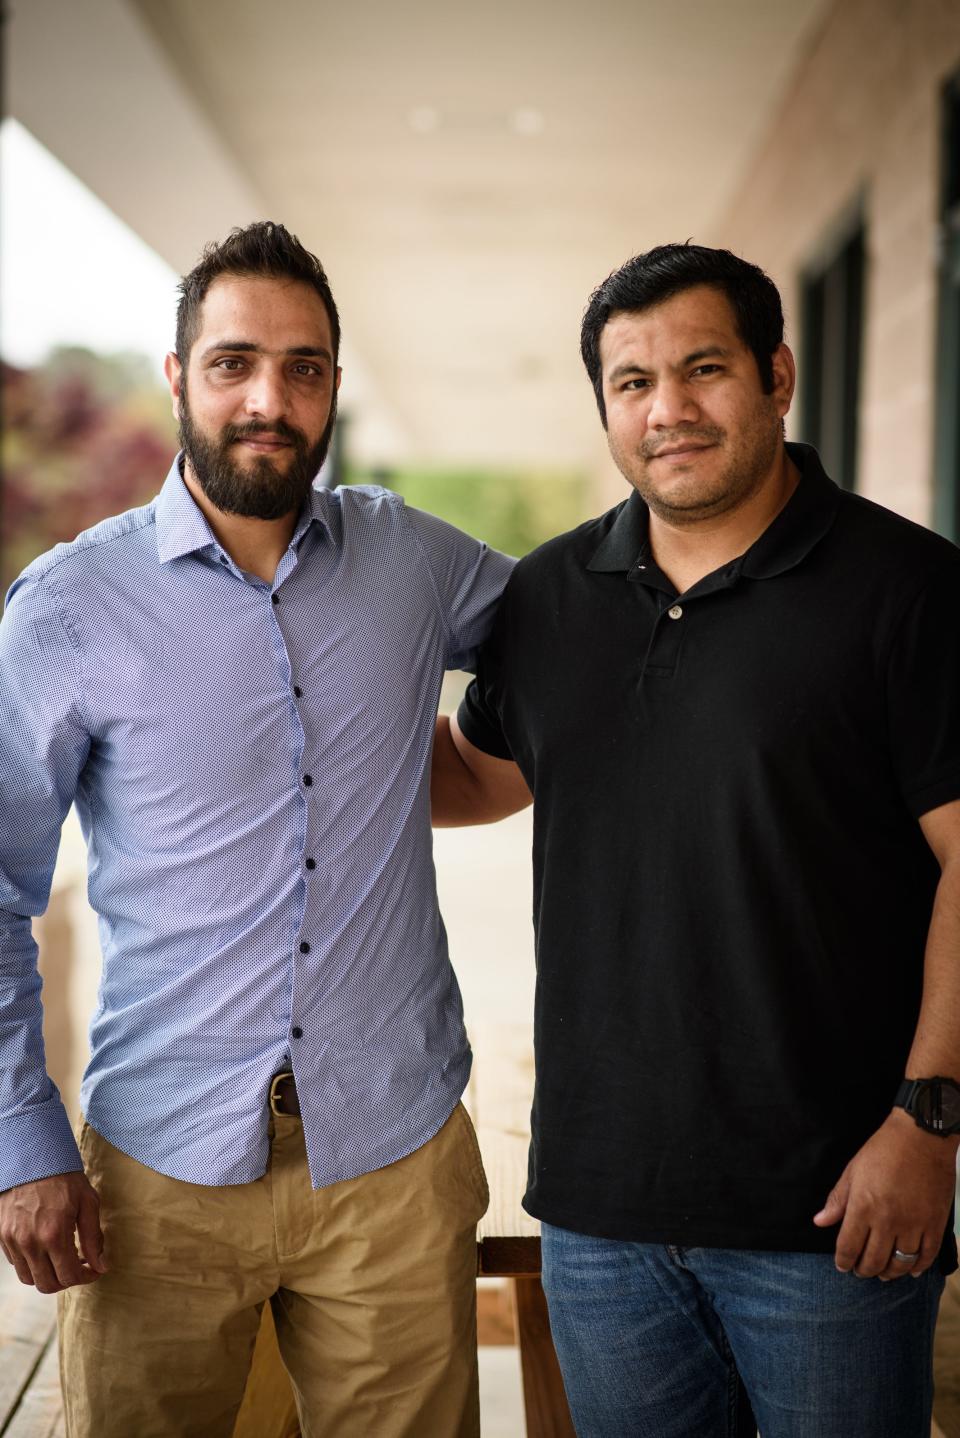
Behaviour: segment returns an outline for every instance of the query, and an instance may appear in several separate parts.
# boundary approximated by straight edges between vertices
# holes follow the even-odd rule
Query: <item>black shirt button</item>
[[[303,690],[300,687],[295,685],[293,690],[294,694],[297,698],[302,697]]]
[[[305,865],[306,869],[313,871],[316,867],[316,861],[312,858],[308,857],[305,861]]]
[[[312,786],[313,782],[313,777],[309,774],[305,774],[303,777],[303,781],[304,785],[308,787]]]
[[[298,1026],[291,1027],[291,1036],[296,1039],[303,1037],[303,1030]]]
[[[279,605],[280,601],[278,594],[275,593],[271,595],[271,600],[274,605]]]
[[[300,943],[299,949],[302,954],[308,954],[310,951],[310,944],[305,941]]]

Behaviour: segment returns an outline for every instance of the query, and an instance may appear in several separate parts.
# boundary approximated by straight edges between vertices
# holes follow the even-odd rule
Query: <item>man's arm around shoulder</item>
[[[532,801],[532,795],[516,763],[486,753],[471,743],[462,732],[455,716],[438,716],[434,742],[431,782],[432,819],[435,827],[453,827],[494,822],[527,807]]]

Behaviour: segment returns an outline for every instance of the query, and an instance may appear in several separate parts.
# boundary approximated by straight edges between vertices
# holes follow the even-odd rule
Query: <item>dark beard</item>
[[[183,387],[179,407],[179,440],[196,478],[207,498],[221,512],[271,521],[300,510],[310,495],[313,483],[326,457],[336,419],[336,398],[334,394],[328,421],[317,443],[310,448],[303,433],[280,419],[272,423],[254,422],[240,426],[226,425],[214,440],[203,435],[194,424]],[[261,455],[251,468],[244,469],[233,462],[229,454],[230,445],[243,437],[267,432],[283,439],[293,447],[294,459],[285,473],[275,469],[270,458]]]

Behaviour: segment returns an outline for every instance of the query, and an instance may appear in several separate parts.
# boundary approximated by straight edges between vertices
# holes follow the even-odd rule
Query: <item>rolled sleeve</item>
[[[0,1191],[26,1181],[82,1167],[60,1096],[45,1071],[37,950],[29,921],[46,910],[62,827],[89,750],[89,737],[79,715],[78,660],[55,595],[39,582],[25,580],[14,586],[0,628],[0,773],[3,777],[0,822]]]

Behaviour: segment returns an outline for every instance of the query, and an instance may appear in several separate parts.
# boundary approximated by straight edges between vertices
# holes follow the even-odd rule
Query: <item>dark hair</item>
[[[340,339],[339,315],[324,269],[318,260],[283,225],[270,221],[259,221],[242,228],[234,228],[224,241],[209,243],[204,249],[200,261],[180,282],[176,329],[176,354],[185,367],[190,351],[199,331],[201,306],[211,285],[224,275],[265,277],[298,281],[310,285],[321,298],[329,318],[335,363],[338,355]]]
[[[686,242],[661,245],[631,259],[607,277],[592,293],[584,314],[581,329],[581,355],[591,381],[604,427],[606,423],[599,347],[602,331],[615,312],[641,311],[658,304],[691,287],[708,284],[724,293],[732,308],[739,336],[755,357],[763,389],[768,394],[773,388],[772,355],[783,340],[784,326],[781,300],[777,288],[763,270],[724,249],[714,249]]]

